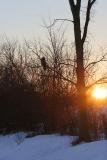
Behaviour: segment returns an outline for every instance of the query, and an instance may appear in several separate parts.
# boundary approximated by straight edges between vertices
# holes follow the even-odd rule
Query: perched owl
[[[41,64],[44,70],[46,70],[47,66],[46,62],[45,57],[42,57],[41,60]]]

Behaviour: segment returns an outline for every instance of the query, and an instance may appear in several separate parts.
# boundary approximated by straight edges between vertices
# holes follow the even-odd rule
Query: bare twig
[[[106,55],[107,57],[107,53],[105,53],[99,60],[95,61],[92,62],[88,64],[85,68],[86,69],[88,69],[90,67],[91,68],[97,64],[101,62],[106,62],[107,60]]]
[[[107,77],[103,77],[99,79],[94,82],[85,88],[87,88],[88,89],[92,87],[97,84],[103,84],[107,83]]]
[[[58,21],[63,21],[72,22],[73,24],[74,21],[70,19],[64,19],[60,18],[62,19],[54,19],[53,23],[51,25],[47,26],[44,27],[49,28],[50,28],[54,26]]]

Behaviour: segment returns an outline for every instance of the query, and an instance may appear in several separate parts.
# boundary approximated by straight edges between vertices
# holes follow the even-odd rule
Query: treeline
[[[72,55],[73,51],[66,43],[62,37],[58,37],[53,34],[49,33],[49,41],[45,44],[41,44],[35,41],[30,42],[25,41],[23,45],[21,45],[16,41],[11,41],[7,40],[7,39],[0,44],[0,133],[7,133],[21,130],[26,131],[35,131],[36,134],[53,133],[69,134],[77,136],[80,123],[79,118],[79,106],[75,87],[73,83],[76,79],[75,74],[76,70],[75,61],[75,56]],[[87,106],[88,114],[88,124],[90,134],[93,140],[107,137],[107,117],[95,108],[96,107]]]
[[[63,43],[61,38],[60,41],[56,41],[55,37],[51,37],[52,39],[48,45],[42,44],[35,42],[26,42],[26,40],[22,46],[16,41],[10,41],[7,39],[0,44],[0,131],[5,133],[13,131],[22,130],[27,130],[45,133],[61,132],[63,133],[65,128],[72,122],[76,108],[73,108],[74,98],[75,100],[74,91],[71,81],[74,75],[72,77],[72,71],[71,67],[73,62],[69,56],[67,47]],[[74,129],[72,126],[72,130]]]

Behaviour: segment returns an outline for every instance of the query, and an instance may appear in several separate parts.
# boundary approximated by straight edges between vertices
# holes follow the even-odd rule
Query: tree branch
[[[97,0],[92,0],[91,3],[92,6],[96,1]]]
[[[62,19],[54,19],[53,23],[51,25],[47,26],[44,27],[49,28],[50,28],[54,26],[57,22],[58,21],[65,21],[72,22],[73,24],[74,21],[70,19],[66,19],[65,17],[65,19],[61,18]]]
[[[95,61],[92,62],[88,64],[85,68],[85,70],[90,67],[90,68],[97,64],[98,63],[102,62],[106,62],[107,60],[105,57],[107,56],[107,52],[106,54],[102,56],[99,60]]]
[[[90,1],[92,0],[88,0],[88,2],[86,14],[86,18],[84,28],[82,40],[82,43],[83,45],[86,39],[88,27],[90,19],[90,12],[92,7],[96,0]]]
[[[69,3],[72,14],[74,14],[74,11],[76,6],[74,0],[69,0]]]
[[[75,3],[74,0],[69,0],[69,3],[71,7],[75,7]]]
[[[77,3],[76,5],[78,8],[80,12],[81,4],[81,0],[77,0]]]
[[[60,78],[68,82],[69,82],[73,85],[76,86],[76,83],[73,81],[67,78],[61,74],[57,71],[55,69],[55,72],[62,77]],[[54,69],[48,66],[48,69],[51,71],[53,71]]]
[[[92,87],[97,84],[102,84],[107,83],[107,77],[103,77],[99,79],[94,82],[90,85],[86,87],[88,89]]]

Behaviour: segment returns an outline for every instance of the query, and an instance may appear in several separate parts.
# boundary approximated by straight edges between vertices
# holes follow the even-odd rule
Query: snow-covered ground
[[[11,135],[5,136],[0,136],[0,160],[107,160],[107,141],[98,141],[90,143],[82,144],[76,146],[72,146],[71,144],[72,140],[72,137],[68,136],[50,135],[37,136],[32,138],[24,138],[24,134],[15,134]]]

